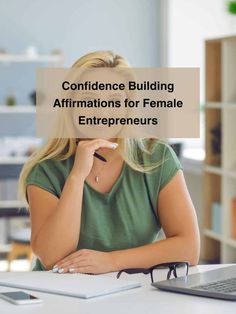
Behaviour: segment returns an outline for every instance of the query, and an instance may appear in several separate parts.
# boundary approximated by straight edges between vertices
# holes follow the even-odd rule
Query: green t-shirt
[[[118,179],[109,193],[101,193],[97,191],[85,181],[83,193],[82,213],[79,242],[77,249],[87,248],[102,251],[109,251],[125,249],[141,246],[155,241],[161,226],[157,211],[157,205],[158,195],[160,191],[170,180],[182,166],[174,151],[168,144],[158,143],[154,148],[152,155],[143,152],[143,162],[161,162],[161,165],[154,171],[150,173],[142,173],[132,169],[127,163],[124,163],[122,170]],[[74,154],[66,160],[47,159],[33,167],[26,180],[26,184],[32,184],[36,185],[60,198],[65,182],[72,168],[74,160]],[[38,258],[36,264],[33,270],[46,270]],[[59,236],[67,236],[65,234]]]

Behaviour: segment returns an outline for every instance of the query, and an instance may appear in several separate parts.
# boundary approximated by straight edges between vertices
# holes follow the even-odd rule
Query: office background
[[[225,237],[220,228],[223,216],[221,191],[222,185],[220,175],[209,179],[205,174],[205,134],[207,130],[205,123],[206,104],[205,99],[205,87],[207,83],[205,75],[205,41],[210,38],[223,37],[236,34],[236,15],[229,13],[227,9],[228,1],[220,0],[97,0],[53,0],[49,1],[11,0],[7,2],[0,0],[0,118],[0,270],[29,270],[31,255],[29,247],[30,224],[27,216],[19,217],[17,210],[17,173],[29,154],[43,142],[35,137],[35,111],[34,102],[35,80],[35,68],[43,66],[55,66],[59,65],[70,66],[79,57],[87,52],[102,49],[112,50],[126,57],[134,67],[157,67],[161,66],[182,67],[200,67],[201,75],[201,139],[170,139],[170,143],[179,144],[180,156],[189,190],[195,206],[205,249],[210,248],[213,252],[207,262],[236,262],[236,241],[231,237],[226,253],[222,241]],[[219,192],[208,204],[210,214],[207,223],[204,214],[206,210],[203,189],[206,179],[209,184],[219,181]],[[230,185],[232,202],[236,192],[236,183]],[[225,223],[224,228],[233,228],[230,218]],[[205,262],[207,257],[203,251],[201,263]],[[219,108],[215,108],[214,115],[218,117]],[[219,118],[213,121],[217,125]]]

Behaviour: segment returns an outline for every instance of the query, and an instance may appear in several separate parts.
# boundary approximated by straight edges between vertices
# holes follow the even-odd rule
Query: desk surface
[[[179,294],[161,291],[151,286],[149,276],[141,275],[130,275],[122,274],[122,278],[131,278],[142,282],[143,287],[107,296],[87,300],[30,291],[31,293],[43,299],[44,303],[40,305],[33,305],[17,306],[0,299],[0,312],[6,314],[16,314],[20,313],[29,314],[47,314],[51,313],[60,314],[64,313],[73,314],[94,313],[98,314],[109,313],[115,314],[120,313],[150,314],[159,313],[203,314],[207,313],[222,314],[235,313],[236,306],[235,302]],[[190,268],[190,274],[203,271],[227,266],[228,265],[202,265]],[[0,292],[19,290],[0,286]],[[164,280],[164,271],[162,270],[158,272],[159,280]],[[106,276],[115,277],[116,273],[111,273]]]

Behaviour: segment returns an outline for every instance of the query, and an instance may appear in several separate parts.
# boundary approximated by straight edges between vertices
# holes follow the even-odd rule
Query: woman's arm
[[[31,238],[31,243],[33,251],[40,259],[45,267],[49,270],[59,260],[75,251],[78,245],[80,230],[81,214],[83,191],[84,181],[91,170],[93,163],[93,155],[96,150],[101,147],[105,147],[113,149],[117,147],[116,143],[112,143],[106,140],[100,139],[95,140],[81,141],[78,146],[75,157],[75,161],[72,170],[65,183],[60,199],[39,187],[32,185],[27,185],[27,193],[29,201],[32,233]]]
[[[117,270],[136,267],[149,267],[156,264],[174,261],[189,261],[191,265],[195,265],[199,262],[200,246],[200,241],[199,232],[196,214],[188,191],[184,179],[183,173],[180,169],[167,185],[160,191],[158,199],[158,213],[164,231],[166,236],[166,239],[144,246],[126,250],[112,252]]]
[[[100,273],[112,271],[117,271],[128,268],[147,268],[153,265],[166,262],[177,261],[189,261],[192,266],[198,264],[200,249],[200,240],[197,219],[194,208],[185,183],[183,173],[180,169],[167,185],[160,191],[157,204],[158,214],[166,236],[166,239],[150,244],[135,248],[110,252],[101,252],[90,250],[81,250],[67,257],[58,263],[59,268],[63,268],[65,272],[72,268],[76,271],[81,272],[96,273]]]
[[[46,269],[50,269],[58,260],[75,251],[79,240],[82,199],[83,183],[83,179],[72,175],[68,177],[68,178],[63,189],[60,200],[52,194],[34,185],[29,185],[27,188],[27,192],[30,206],[31,226],[31,244],[33,252],[39,257]]]

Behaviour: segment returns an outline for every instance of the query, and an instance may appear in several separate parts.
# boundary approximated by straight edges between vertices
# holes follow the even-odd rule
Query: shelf
[[[205,108],[210,109],[222,109],[223,105],[221,102],[208,102],[205,104]]]
[[[206,165],[204,168],[205,172],[213,174],[220,175],[224,176],[228,178],[235,178],[236,180],[236,172],[235,168],[234,170],[226,170],[222,168],[219,166],[210,165]]]
[[[24,203],[17,200],[0,200],[0,211],[2,207],[3,208],[23,208],[25,207]]]
[[[205,167],[205,171],[209,173],[220,175],[224,174],[223,173],[223,169],[219,166],[208,165],[206,166]]]
[[[226,238],[225,241],[226,244],[233,247],[234,248],[236,248],[236,239]]]
[[[36,109],[35,106],[31,105],[23,105],[9,106],[1,105],[0,108],[0,114],[14,114],[19,113],[30,114],[34,114],[36,113]]]
[[[209,229],[205,229],[204,231],[204,235],[212,239],[226,244],[234,248],[236,248],[236,239],[229,238],[225,238],[221,235],[216,233]]]
[[[213,231],[209,229],[205,229],[203,233],[204,233],[204,235],[210,238],[218,241],[223,242],[223,240],[224,240],[222,235],[218,234]]]
[[[12,245],[10,244],[0,244],[0,253],[7,253],[11,251],[12,247]]]
[[[225,109],[236,110],[236,103],[232,103],[218,102],[207,102],[205,106],[206,109]]]
[[[25,163],[27,161],[28,157],[26,156],[0,156],[0,165],[13,165],[17,164],[21,165]]]
[[[224,170],[223,173],[224,176],[228,178],[236,179],[236,170]]]
[[[236,103],[224,103],[223,105],[223,109],[236,110]]]
[[[5,63],[11,62],[13,63],[14,62],[18,63],[23,62],[21,63],[34,62],[41,62],[58,63],[62,62],[63,57],[62,56],[61,54],[42,55],[29,56],[25,54],[0,54],[0,62],[7,62]]]

